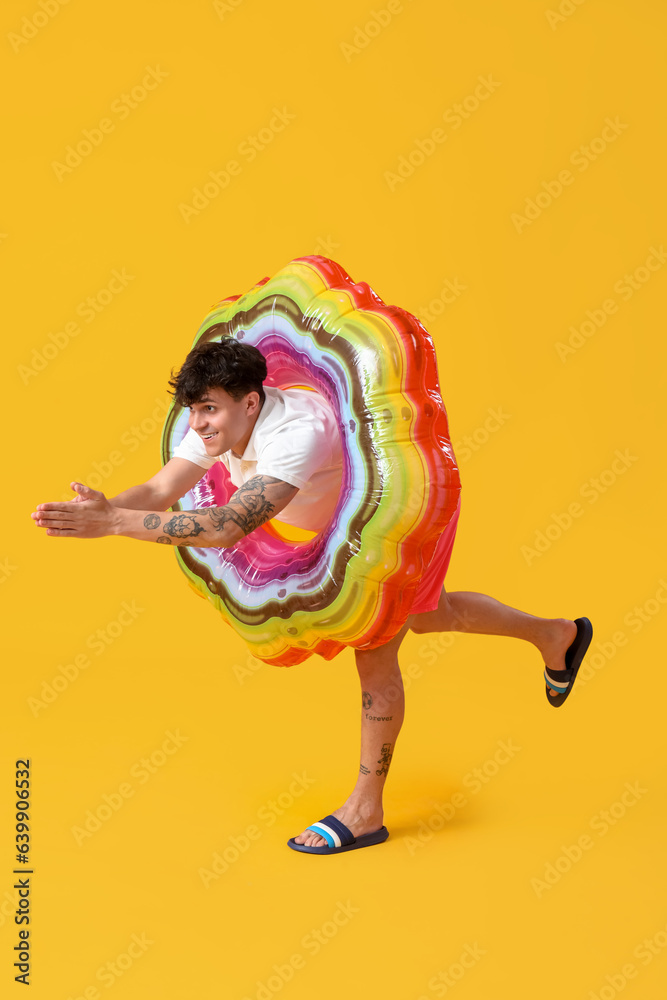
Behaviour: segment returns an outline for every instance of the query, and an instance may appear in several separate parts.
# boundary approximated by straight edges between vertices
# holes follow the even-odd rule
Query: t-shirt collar
[[[265,400],[259,415],[256,421],[250,438],[242,456],[241,460],[245,462],[256,462],[257,458],[254,441],[258,429],[264,422],[273,408],[275,401],[271,388],[264,386],[265,396]]]

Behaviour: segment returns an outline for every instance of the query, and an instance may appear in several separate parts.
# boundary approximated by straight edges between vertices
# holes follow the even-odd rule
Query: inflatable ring
[[[315,535],[300,541],[287,539],[268,522],[228,548],[175,547],[176,558],[194,588],[211,601],[259,659],[282,667],[302,662],[314,653],[329,661],[347,646],[365,650],[387,643],[405,623],[424,568],[430,560],[441,533],[455,514],[460,492],[459,475],[449,437],[447,415],[440,394],[433,340],[416,317],[397,307],[386,305],[366,283],[355,284],[342,267],[321,255],[296,258],[273,277],[263,279],[244,295],[222,299],[204,319],[193,344],[229,337],[243,339],[262,351],[269,371],[264,384],[278,388],[305,387],[322,394],[336,415],[343,453],[342,489],[329,524]],[[217,462],[173,509],[182,510],[225,504],[235,490],[223,462]],[[162,461],[168,461],[188,430],[188,410],[172,403],[162,435]]]

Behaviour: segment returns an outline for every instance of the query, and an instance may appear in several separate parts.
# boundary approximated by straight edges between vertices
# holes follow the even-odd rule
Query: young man
[[[201,344],[190,352],[177,376],[170,381],[177,403],[190,408],[189,431],[171,459],[153,478],[110,499],[81,483],[70,484],[77,497],[69,502],[39,504],[32,518],[53,537],[93,538],[116,534],[169,545],[230,547],[271,518],[315,531],[325,526],[337,504],[342,472],[342,455],[335,417],[323,397],[306,390],[281,390],[261,385],[267,374],[265,359],[255,347],[227,337],[220,343]],[[455,521],[428,565],[412,606],[414,612],[393,640],[373,650],[354,650],[362,691],[360,771],[354,789],[341,808],[289,841],[289,847],[311,853],[327,853],[380,843],[388,834],[383,824],[382,793],[404,714],[404,698],[398,653],[404,634],[451,631],[512,636],[534,644],[546,665],[547,697],[552,705],[560,706],[568,695],[593,633],[588,619],[542,619],[511,608],[486,595],[472,592],[446,593],[442,585],[454,539]],[[237,490],[224,506],[172,513],[167,510],[190,490],[216,461],[223,461]]]

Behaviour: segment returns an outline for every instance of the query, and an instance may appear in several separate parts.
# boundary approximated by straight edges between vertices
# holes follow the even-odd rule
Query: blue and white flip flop
[[[565,655],[566,669],[561,671],[544,670],[544,677],[546,684],[546,695],[549,702],[553,707],[560,707],[568,696],[574,684],[580,665],[592,639],[593,631],[591,621],[587,618],[583,617],[575,620],[577,627],[577,634]],[[550,688],[557,691],[557,695],[552,695],[549,690]]]
[[[304,853],[323,854],[335,854],[378,844],[386,840],[390,834],[384,825],[377,831],[355,838],[351,832],[342,822],[331,814],[320,821],[311,825],[307,829],[323,837],[327,842],[327,846],[308,846],[296,843],[295,838],[290,838],[287,843],[291,849]]]

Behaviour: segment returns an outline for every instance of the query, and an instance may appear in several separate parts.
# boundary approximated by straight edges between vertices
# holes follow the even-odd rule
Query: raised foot
[[[367,803],[354,803],[349,800],[342,806],[330,814],[340,820],[351,832],[355,838],[359,837],[365,834],[375,832],[383,826],[383,812],[381,806],[372,806]],[[302,845],[318,847],[327,845],[325,839],[312,831],[306,830],[294,838],[295,842]]]
[[[563,619],[553,619],[550,623],[549,635],[546,640],[540,647],[546,668],[550,671],[561,671],[566,669],[565,660],[565,654],[574,641],[577,635],[577,626],[573,620]],[[549,688],[549,692],[553,695],[557,695],[559,691]]]

